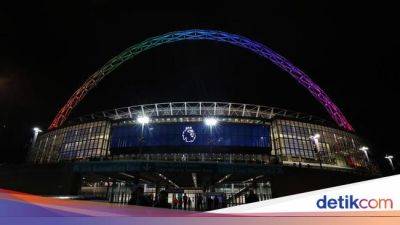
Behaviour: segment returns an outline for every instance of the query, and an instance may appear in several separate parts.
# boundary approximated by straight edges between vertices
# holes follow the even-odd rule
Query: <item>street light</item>
[[[319,142],[320,134],[316,133],[318,134],[315,134],[311,136],[310,137],[310,138],[313,142],[318,153],[320,151],[319,144]]]
[[[38,127],[34,127],[33,130],[34,131],[34,135],[32,141],[32,148],[33,148],[37,140],[38,134],[43,131],[39,128]]]
[[[368,153],[369,148],[365,146],[363,146],[358,149],[361,151],[363,151],[366,157],[367,162],[369,162],[369,158]]]
[[[393,164],[393,160],[394,156],[392,155],[386,155],[385,157],[389,162],[391,166],[391,167],[393,171],[395,169]]]
[[[320,134],[317,133],[311,136],[310,137],[310,138],[313,142],[314,143],[316,152],[318,156],[320,167],[322,170],[322,161],[320,153],[320,149],[319,142]]]
[[[35,127],[33,128],[33,129],[35,133],[39,133],[43,131],[39,128],[37,127]]]
[[[317,133],[312,136],[311,137],[311,138],[319,140],[318,139],[320,138],[320,134]]]

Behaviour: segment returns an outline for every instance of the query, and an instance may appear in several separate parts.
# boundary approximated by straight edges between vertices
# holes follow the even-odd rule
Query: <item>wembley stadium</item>
[[[26,190],[27,183],[31,183],[29,192],[51,195],[70,195],[116,203],[127,204],[138,189],[151,199],[156,200],[160,191],[167,194],[171,207],[179,207],[174,203],[184,195],[191,203],[183,207],[195,210],[207,210],[247,203],[368,179],[379,173],[366,151],[366,142],[356,134],[353,128],[340,110],[320,87],[307,75],[284,58],[264,45],[244,37],[219,31],[201,30],[189,30],[169,33],[148,39],[127,49],[90,76],[61,109],[45,132],[35,128],[35,135],[25,170],[18,173],[21,179],[9,178],[17,189]],[[291,76],[325,107],[332,120],[327,120],[303,113],[273,107],[243,103],[219,102],[169,102],[130,106],[98,112],[76,118],[68,119],[69,114],[93,87],[120,65],[146,50],[160,45],[183,40],[197,41],[202,40],[215,41],[233,45],[249,50],[278,66]]]
[[[363,152],[359,150],[364,145],[362,140],[354,134],[328,124],[328,122],[312,116],[283,109],[257,105],[219,102],[170,102],[126,107],[96,113],[71,120],[63,127],[45,132],[38,137],[29,159],[34,164],[47,164],[64,162],[70,162],[74,164],[73,170],[80,173],[82,181],[79,193],[85,195],[92,195],[112,201],[126,203],[129,199],[131,188],[129,181],[145,186],[145,193],[156,194],[156,188],[166,189],[171,195],[175,193],[185,193],[189,196],[193,197],[200,193],[210,193],[226,197],[230,205],[245,203],[245,193],[252,188],[261,200],[271,198],[271,176],[285,176],[282,167],[311,170],[329,170],[343,173],[368,172],[370,168]],[[106,187],[114,180],[115,193],[111,196],[111,189]]]

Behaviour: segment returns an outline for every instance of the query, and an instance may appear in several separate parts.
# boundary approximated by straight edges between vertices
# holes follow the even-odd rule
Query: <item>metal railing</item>
[[[137,105],[107,110],[79,117],[71,121],[82,121],[107,118],[112,120],[125,119],[135,119],[139,116],[157,117],[176,116],[214,116],[237,117],[271,119],[275,117],[292,118],[322,123],[326,123],[326,120],[307,114],[279,108],[259,105],[239,103],[219,102],[168,102],[166,103],[160,103]]]

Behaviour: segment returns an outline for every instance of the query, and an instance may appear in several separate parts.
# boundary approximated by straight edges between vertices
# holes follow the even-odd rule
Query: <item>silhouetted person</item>
[[[188,209],[187,208],[188,198],[186,194],[184,194],[183,198],[183,202],[184,210]]]
[[[132,192],[131,195],[131,197],[128,202],[129,205],[136,205],[137,197],[136,192]]]
[[[207,210],[211,210],[212,208],[213,203],[212,202],[211,196],[207,196],[206,201],[207,206]]]
[[[222,208],[226,208],[227,206],[226,196],[224,194],[221,199],[222,202],[221,205]]]
[[[259,201],[259,199],[257,195],[255,194],[253,190],[250,190],[248,195],[247,195],[245,199],[246,203],[250,203]]]
[[[213,208],[216,209],[220,208],[219,207],[219,201],[220,203],[218,196],[214,196],[214,200],[213,204],[214,204]]]
[[[180,193],[178,196],[178,209],[182,209],[182,205],[183,201],[182,200],[182,196]]]
[[[128,203],[129,204],[133,205],[148,206],[152,206],[152,201],[149,197],[144,195],[144,191],[143,187],[137,187],[135,191],[132,194],[131,198]]]
[[[158,199],[155,204],[154,206],[156,207],[163,208],[170,208],[171,206],[168,202],[168,193],[165,191],[163,190],[159,192]]]
[[[188,210],[191,210],[192,201],[190,197],[188,199]]]
[[[197,205],[197,209],[201,211],[203,210],[203,199],[202,195],[198,195],[198,198],[196,203]]]
[[[177,200],[175,193],[173,196],[173,207],[174,209],[178,209],[178,198]]]

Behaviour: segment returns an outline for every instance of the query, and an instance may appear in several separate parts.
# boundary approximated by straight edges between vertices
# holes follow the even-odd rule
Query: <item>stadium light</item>
[[[146,116],[140,116],[137,118],[137,122],[143,125],[148,124],[150,122],[150,118]]]
[[[212,117],[207,117],[209,118],[204,118],[204,121],[205,125],[209,127],[210,131],[209,141],[210,145],[210,152],[212,151],[213,137],[213,127],[217,125],[218,121],[217,119]]]
[[[315,146],[317,151],[319,152],[320,150],[319,146],[319,142],[320,134],[317,133],[311,136],[310,137],[310,138],[313,142]]]
[[[206,118],[205,117],[204,122],[207,126],[212,127],[216,125],[217,125],[218,121],[217,119],[213,118]]]
[[[391,167],[393,171],[395,169],[393,164],[393,160],[394,156],[392,155],[386,155],[385,157],[389,162],[391,166]]]
[[[320,138],[320,134],[317,133],[311,136],[309,137],[313,140],[318,140]]]
[[[368,153],[369,148],[365,146],[363,146],[359,148],[359,150],[364,152],[365,156],[366,156],[367,162],[369,162],[369,158]]]

